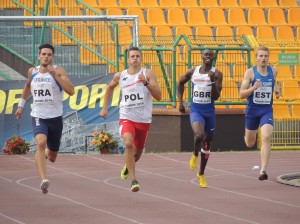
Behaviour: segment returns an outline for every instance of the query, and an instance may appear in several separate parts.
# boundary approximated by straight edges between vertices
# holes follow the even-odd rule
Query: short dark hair
[[[142,54],[141,50],[137,47],[135,46],[133,46],[129,48],[127,52],[127,57],[129,57],[129,53],[132,51],[139,51],[141,54],[142,56]]]
[[[53,54],[54,54],[55,51],[53,46],[50,44],[43,44],[39,46],[39,54],[43,48],[48,48],[52,50]]]

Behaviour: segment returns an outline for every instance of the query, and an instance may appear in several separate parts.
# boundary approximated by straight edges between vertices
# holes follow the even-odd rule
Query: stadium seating
[[[250,8],[254,8],[259,7],[257,1],[258,0],[239,0],[239,6],[242,8],[246,9]]]
[[[299,26],[300,16],[300,7],[297,7],[293,8],[289,8],[288,11],[288,24],[291,26]]]
[[[292,27],[285,25],[281,26],[277,26],[276,31],[276,38],[279,39],[290,39],[294,40],[294,35]]]
[[[180,8],[171,8],[167,10],[167,15],[168,25],[172,27],[174,27],[182,25],[187,25],[185,18],[185,16],[183,10]]]
[[[282,82],[282,98],[286,100],[300,100],[300,90],[299,86],[298,81],[292,80],[286,80]]]
[[[242,36],[243,34],[246,35],[254,35],[253,32],[252,27],[247,25],[240,25],[242,26],[237,26],[236,31],[236,35],[238,36]]]
[[[298,7],[296,0],[278,0],[279,7],[289,9],[287,8]]]
[[[271,8],[269,9],[268,10],[268,24],[272,26],[287,25],[285,18],[284,12],[283,9],[279,8]]]
[[[264,8],[266,9],[276,7],[278,7],[277,0],[258,0],[258,4],[260,8]]]
[[[182,26],[177,26],[175,29],[175,36],[178,37],[180,35],[185,35],[190,38],[194,39],[193,34],[192,28],[190,26],[184,25]],[[185,45],[186,43],[184,39],[181,39],[179,43],[179,45]]]
[[[214,8],[219,8],[218,0],[201,0],[200,3],[200,7],[203,8],[209,9]]]
[[[238,2],[237,0],[219,0],[219,4],[221,8],[227,9],[231,9],[237,7],[239,7]]]
[[[298,104],[294,104],[296,105],[292,105],[292,117],[298,119],[300,119],[300,105]]]
[[[207,21],[210,26],[214,26],[227,25],[226,18],[225,20],[224,10],[220,8],[209,8],[208,10]]]
[[[273,115],[275,120],[291,119],[291,116],[288,105],[277,104],[273,104]]]
[[[116,3],[116,1],[112,0],[102,0],[98,1],[98,8],[104,9],[111,8],[119,8],[119,7]]]
[[[180,7],[184,9],[190,9],[199,7],[197,0],[179,0],[179,7]]]
[[[144,9],[159,7],[157,0],[139,0],[139,4],[141,8],[142,7]]]
[[[248,25],[248,24],[245,17],[244,10],[240,8],[229,8],[228,13],[228,25],[233,26],[235,26]]]
[[[147,21],[148,25],[153,27],[161,25],[168,25],[165,19],[163,10],[160,8],[148,8],[147,13]]]
[[[292,80],[293,79],[292,74],[290,67],[291,66],[287,66],[281,65],[276,67],[278,70],[277,76],[276,77],[276,81],[279,82],[283,82],[288,80]]]
[[[264,12],[262,8],[250,8],[248,11],[248,25],[253,26],[258,26],[267,25],[267,22],[265,18]]]
[[[119,0],[119,6],[122,10],[123,9],[127,10],[133,8],[138,8],[139,6],[139,5],[136,0]]]
[[[91,7],[98,7],[99,5],[98,4],[98,0],[83,0],[83,2],[84,2],[90,6]]]
[[[231,81],[225,81],[227,82],[223,82],[223,86],[220,97],[220,101],[237,101],[238,98],[239,100],[239,92],[238,87],[236,83],[237,82]]]
[[[169,9],[175,7],[173,8],[178,8],[179,6],[177,0],[162,0],[164,1],[160,1],[159,6],[160,8],[165,9]]]
[[[194,27],[203,25],[207,25],[207,24],[205,16],[203,9],[199,8],[195,7],[197,8],[192,8],[188,9],[187,16],[188,25]]]
[[[139,26],[147,25],[146,24],[146,22],[144,16],[143,10],[141,8],[131,7],[127,9],[126,12],[127,15],[136,15],[138,16],[138,20]]]

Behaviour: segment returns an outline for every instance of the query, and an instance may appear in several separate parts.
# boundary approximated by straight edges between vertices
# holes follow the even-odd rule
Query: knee
[[[56,161],[56,157],[48,157],[48,160],[53,163]]]
[[[135,158],[135,162],[136,162],[140,159],[141,155],[141,153],[135,153],[134,158]]]
[[[46,147],[46,141],[38,141],[36,144],[37,149],[40,150],[44,150]]]
[[[245,143],[248,148],[252,148],[255,144],[255,140],[253,140],[245,139]]]
[[[204,135],[202,134],[196,134],[194,137],[195,142],[201,143],[203,141]]]
[[[134,147],[133,143],[129,142],[125,142],[124,145],[126,150],[129,151],[133,151]]]

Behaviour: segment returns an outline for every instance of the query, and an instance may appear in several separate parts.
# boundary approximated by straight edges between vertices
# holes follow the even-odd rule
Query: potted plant
[[[26,154],[28,153],[30,149],[29,146],[31,144],[24,139],[19,136],[14,135],[8,140],[7,141],[3,150],[2,150],[4,154],[11,155],[18,154]]]
[[[112,134],[108,132],[103,132],[105,131],[101,130],[93,133],[94,138],[91,141],[91,145],[95,146],[96,150],[100,152],[102,154],[107,154],[111,153],[111,151],[118,148],[118,142],[114,139]]]

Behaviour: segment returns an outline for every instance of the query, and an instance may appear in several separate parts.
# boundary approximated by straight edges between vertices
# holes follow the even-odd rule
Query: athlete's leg
[[[35,160],[36,166],[41,180],[47,179],[46,178],[46,166],[45,151],[47,139],[46,135],[42,134],[39,134],[35,136],[36,145]]]
[[[194,136],[194,154],[197,158],[199,154],[199,150],[201,147],[205,137],[204,127],[202,123],[198,121],[196,121],[192,123],[192,128]]]
[[[261,136],[262,140],[261,153],[261,169],[262,171],[266,171],[268,164],[270,156],[271,150],[271,139],[273,131],[273,126],[269,124],[264,124],[261,128]]]
[[[204,175],[205,167],[206,169],[207,162],[209,158],[210,153],[211,143],[213,139],[213,135],[207,135],[204,141],[203,146],[201,150],[201,159],[199,175]]]
[[[245,135],[244,137],[245,143],[248,148],[252,148],[255,144],[256,142],[257,130],[250,130],[246,128],[245,131]]]
[[[136,148],[136,152],[134,156],[135,160],[136,163],[140,158],[142,154],[145,147],[145,145],[148,133],[150,126],[150,124],[139,123],[135,123],[136,130],[135,128],[136,133],[135,140],[134,139],[134,144]]]

